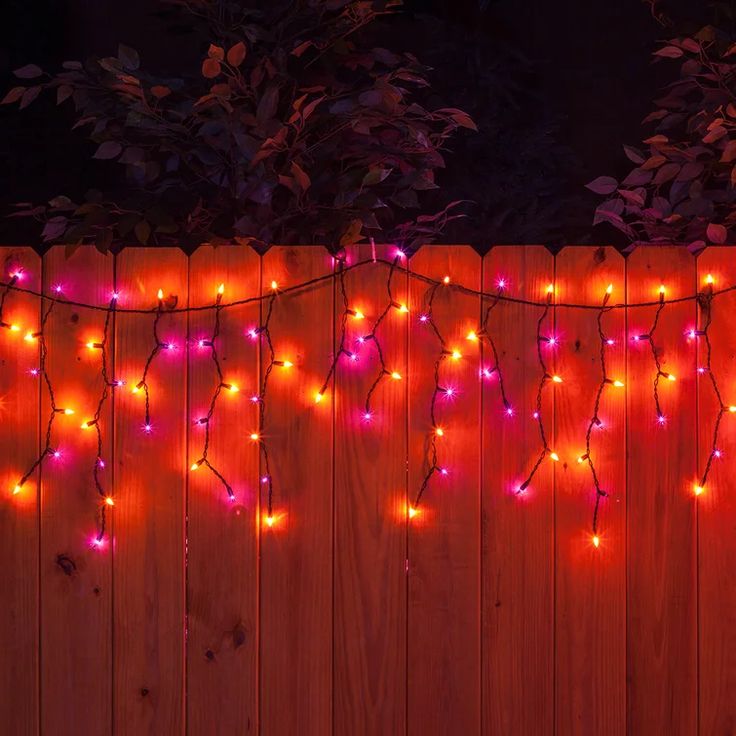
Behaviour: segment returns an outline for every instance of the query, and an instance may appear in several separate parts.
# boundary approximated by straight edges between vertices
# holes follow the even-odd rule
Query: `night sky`
[[[650,55],[662,38],[693,31],[712,20],[710,5],[696,0],[664,0],[659,6],[675,24],[664,29],[652,16],[649,4],[640,0],[489,0],[482,9],[480,0],[410,0],[405,11],[381,25],[379,43],[393,50],[410,50],[435,70],[430,74],[437,103],[469,111],[481,129],[478,135],[462,135],[440,179],[440,202],[459,198],[475,200],[468,217],[448,232],[444,242],[470,242],[481,248],[493,243],[625,243],[610,226],[590,227],[597,199],[583,185],[600,174],[623,175],[630,167],[621,150],[623,143],[637,144],[644,137],[640,121],[649,111],[660,86],[673,78],[677,71],[673,64],[652,64]],[[15,83],[10,71],[31,61],[52,70],[63,60],[115,54],[119,41],[139,49],[143,64],[164,72],[184,68],[196,70],[204,50],[188,36],[165,34],[163,22],[152,14],[154,0],[5,0],[3,19],[0,70],[3,92]],[[2,186],[0,212],[5,217],[11,202],[43,200],[60,193],[80,198],[89,187],[104,182],[105,172],[89,158],[94,146],[83,135],[69,131],[69,116],[56,112],[52,99],[41,100],[19,114],[16,105],[0,108]],[[3,218],[1,241],[7,244],[39,244],[38,225],[24,221]]]

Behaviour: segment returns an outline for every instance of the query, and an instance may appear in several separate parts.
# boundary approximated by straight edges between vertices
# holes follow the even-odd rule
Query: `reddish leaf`
[[[67,99],[73,94],[73,88],[68,85],[60,85],[57,90],[57,105],[63,103]]]
[[[308,175],[295,161],[292,161],[291,168],[291,172],[302,191],[306,191],[310,187],[311,183],[310,177]]]
[[[43,73],[42,69],[36,65],[32,64],[28,64],[18,69],[14,70],[13,74],[17,77],[23,79],[31,79],[36,78],[42,75]]]
[[[40,86],[37,86],[26,89],[22,97],[19,107],[19,109],[23,109],[30,105],[38,96],[40,93],[42,88]]]
[[[674,46],[666,46],[662,48],[655,51],[653,55],[655,56],[667,58],[672,58],[672,59],[681,57],[684,53],[683,50]]]
[[[10,104],[15,102],[21,98],[25,92],[26,88],[22,86],[17,86],[8,91],[8,92],[2,100],[0,104]]]
[[[217,60],[210,58],[203,60],[202,67],[202,75],[206,78],[211,79],[216,77],[220,74],[221,70],[220,64]]]
[[[171,90],[169,87],[162,85],[154,85],[150,90],[152,95],[158,99],[162,99],[166,97],[171,94]]]
[[[116,158],[122,151],[122,147],[120,143],[113,141],[104,141],[97,149],[93,157],[97,159],[107,160]]]
[[[228,50],[227,55],[227,60],[230,65],[237,67],[241,65],[245,59],[246,55],[246,46],[242,41],[237,43]]]
[[[224,50],[222,47],[212,44],[211,43],[208,49],[208,54],[209,58],[214,59],[218,61],[223,61],[225,57]]]
[[[727,236],[727,230],[723,225],[711,223],[707,227],[706,234],[709,241],[716,244],[722,244],[726,242]]]
[[[600,176],[584,186],[597,194],[605,195],[613,193],[618,188],[618,183],[616,179],[606,176]]]

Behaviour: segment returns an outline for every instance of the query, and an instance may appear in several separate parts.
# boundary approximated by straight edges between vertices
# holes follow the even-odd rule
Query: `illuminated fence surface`
[[[337,261],[319,247],[273,247],[262,258],[249,248],[200,248],[190,258],[173,249],[128,248],[115,258],[84,247],[67,259],[61,246],[41,258],[26,248],[0,248],[0,305],[0,558],[4,562],[0,621],[0,731],[10,734],[248,734],[655,734],[730,733],[736,722],[736,481],[736,261],[730,248],[711,248],[695,258],[681,248],[640,248],[625,260],[611,248],[567,247],[556,256],[537,246],[493,247],[484,258],[465,246],[427,246],[408,260],[391,247],[357,246]]]

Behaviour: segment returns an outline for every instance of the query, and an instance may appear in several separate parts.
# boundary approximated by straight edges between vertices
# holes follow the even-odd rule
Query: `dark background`
[[[458,139],[440,180],[442,202],[460,198],[474,200],[468,218],[452,226],[444,242],[499,243],[625,243],[612,227],[591,227],[597,197],[584,189],[584,184],[599,175],[623,175],[630,167],[622,152],[622,143],[637,144],[644,136],[640,121],[648,112],[659,87],[673,78],[675,66],[667,63],[652,64],[650,56],[658,41],[679,33],[691,32],[714,19],[713,7],[699,0],[663,0],[656,6],[673,24],[666,28],[654,18],[650,4],[642,0],[406,0],[406,11],[376,28],[379,44],[395,50],[411,50],[432,67],[433,102],[462,108],[473,116],[481,132]],[[143,63],[162,71],[197,68],[203,51],[190,37],[166,35],[164,23],[152,14],[156,0],[6,0],[0,48],[0,82],[3,94],[14,83],[10,71],[32,61],[51,70],[64,60],[114,54],[120,41],[139,49]],[[69,117],[55,111],[52,99],[43,98],[20,114],[16,106],[0,107],[0,242],[39,244],[38,224],[5,217],[11,202],[42,200],[61,193],[77,198],[106,175],[103,167],[90,160],[92,145],[82,135],[69,131]]]

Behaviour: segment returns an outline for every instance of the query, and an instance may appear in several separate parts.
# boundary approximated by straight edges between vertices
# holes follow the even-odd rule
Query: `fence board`
[[[39,598],[39,540],[38,473],[31,477],[20,494],[13,495],[14,486],[33,462],[39,450],[40,382],[28,372],[39,365],[39,348],[21,344],[23,335],[0,329],[0,486],[2,490],[0,504],[0,557],[3,561],[3,604],[0,608],[0,708],[0,722],[10,734],[36,734],[39,727]],[[29,248],[8,248],[0,248],[0,275],[7,282],[18,268],[23,268],[24,276],[18,285],[38,292],[41,286],[41,259]],[[3,310],[3,321],[27,326],[39,324],[40,300],[36,297],[10,291]]]
[[[41,599],[41,731],[72,735],[91,728],[97,733],[108,733],[111,725],[111,559],[108,546],[97,550],[91,543],[96,533],[96,520],[101,501],[91,478],[97,457],[96,432],[80,430],[81,423],[94,415],[103,387],[100,372],[100,351],[86,348],[87,341],[102,339],[105,314],[58,303],[53,308],[44,331],[48,352],[48,371],[58,407],[74,409],[74,416],[56,415],[51,446],[61,454],[60,458],[47,457],[41,469],[41,542],[40,553]],[[53,294],[58,286],[66,299],[107,306],[113,283],[113,259],[92,249],[80,249],[68,258],[63,246],[54,246],[43,257],[44,293]],[[104,456],[110,458],[112,424],[109,401],[101,417]],[[42,386],[42,449],[51,405],[47,390]]]
[[[679,377],[674,383],[663,379],[660,389],[662,407],[668,421],[662,428],[657,425],[652,382],[657,372],[648,342],[628,342],[628,486],[627,490],[628,522],[628,730],[632,735],[657,733],[692,734],[696,731],[697,705],[696,653],[696,563],[695,508],[692,487],[696,459],[695,426],[695,356],[683,338],[684,329],[692,324],[696,312],[693,301],[665,306],[653,339],[664,370]],[[634,250],[627,262],[627,302],[656,301],[660,284],[665,285],[668,299],[692,294],[695,286],[695,262],[683,247],[652,247]],[[630,334],[647,334],[657,307],[629,308],[627,320]]]
[[[698,528],[699,619],[700,731],[703,735],[736,732],[736,583],[733,573],[733,561],[736,556],[736,484],[733,467],[736,450],[733,425],[734,415],[726,413],[721,424],[717,446],[724,455],[715,461],[703,494],[697,500]],[[709,331],[712,348],[711,366],[724,402],[729,405],[736,404],[734,357],[736,353],[736,334],[733,321],[736,304],[736,293],[732,291],[714,299],[712,314],[713,321]],[[719,408],[708,374],[698,375],[698,477],[702,472],[713,445],[713,431]],[[736,283],[736,267],[732,248],[708,248],[698,258],[698,289],[703,290],[707,274],[713,274],[715,291]],[[707,351],[703,338],[698,338],[698,366],[707,366]]]
[[[406,729],[406,513],[407,491],[406,464],[406,382],[385,380],[374,398],[375,419],[362,422],[361,411],[370,385],[380,369],[373,344],[363,344],[355,373],[344,369],[336,378],[337,407],[335,437],[335,547],[340,553],[335,555],[334,628],[334,734],[399,734]],[[388,268],[377,268],[345,275],[350,303],[367,315],[351,333],[354,339],[370,327],[387,304]],[[406,375],[408,316],[392,309],[378,330],[390,370]],[[353,246],[347,251],[351,264],[371,257],[370,246]],[[407,277],[397,274],[394,281],[396,297],[407,299]],[[394,258],[391,248],[375,248],[379,256]],[[338,320],[342,313],[340,304],[335,306]]]
[[[557,309],[555,334],[561,341],[556,350],[558,370],[563,380],[556,393],[555,415],[557,447],[563,461],[555,466],[556,608],[556,729],[560,734],[619,734],[625,732],[626,670],[626,408],[625,387],[604,386],[598,416],[603,426],[593,425],[591,433],[591,458],[606,497],[601,502],[597,524],[600,547],[592,544],[592,517],[596,493],[588,462],[577,463],[577,457],[585,455],[585,438],[593,416],[595,400],[602,378],[598,310]],[[625,266],[623,258],[613,248],[567,247],[556,256],[556,276],[559,301],[601,305],[609,283],[614,286],[608,305],[625,301]],[[607,377],[626,383],[625,367],[626,330],[624,310],[609,311],[600,319],[604,335],[616,343],[604,346]]]
[[[482,685],[483,733],[522,736],[553,730],[554,609],[553,594],[554,566],[554,493],[551,463],[544,463],[524,496],[514,493],[540,450],[539,434],[533,415],[540,372],[536,356],[536,321],[542,312],[538,308],[503,302],[491,312],[490,332],[497,341],[507,394],[516,416],[505,418],[496,376],[484,381],[483,397],[482,484]],[[506,280],[506,294],[515,297],[543,300],[546,286],[554,279],[554,259],[543,246],[495,247],[483,259],[483,291],[496,294],[499,278]],[[553,430],[553,405],[551,392],[543,394],[543,414],[549,432]],[[489,345],[485,343],[484,358],[490,365]]]
[[[463,294],[450,285],[438,287],[433,298],[432,320],[445,341],[445,348],[463,353],[463,359],[443,358],[439,368],[440,387],[454,389],[451,397],[440,395],[436,402],[436,418],[445,435],[438,439],[438,462],[448,474],[434,473],[409,526],[408,699],[409,734],[479,733],[480,727],[480,554],[479,514],[480,498],[480,421],[479,350],[465,339],[469,332],[477,330],[480,313],[480,297]],[[409,499],[414,499],[432,462],[430,405],[435,386],[434,366],[442,347],[430,324],[420,322],[418,316],[428,312],[429,286],[413,278],[410,282],[411,327],[409,341]],[[451,281],[476,289],[481,289],[480,256],[468,246],[444,247],[425,246],[411,260],[411,269],[440,280],[449,274]]]
[[[185,585],[184,574],[184,514],[187,472],[186,458],[187,416],[186,407],[187,377],[186,352],[182,349],[157,355],[150,373],[152,432],[144,432],[144,392],[133,395],[131,389],[140,381],[147,358],[155,345],[152,330],[159,288],[163,289],[166,301],[174,294],[179,307],[187,307],[188,260],[182,252],[172,249],[138,248],[125,250],[117,257],[116,283],[121,295],[120,306],[153,310],[148,314],[121,314],[116,323],[119,375],[128,381],[127,388],[116,396],[115,470],[117,487],[121,489],[116,507],[114,579],[114,633],[115,731],[119,733],[154,734],[175,734],[183,731]],[[160,326],[160,339],[184,345],[187,334],[187,314],[163,315]]]
[[[332,732],[332,692],[333,428],[335,401],[332,380],[319,403],[314,400],[327,375],[333,354],[334,285],[329,279],[305,291],[280,298],[274,307],[270,328],[277,359],[291,359],[296,368],[272,373],[266,408],[266,433],[274,483],[276,525],[261,527],[261,715],[263,734],[323,734]],[[263,284],[267,290],[273,280],[285,288],[331,273],[332,261],[326,250],[276,246],[263,255]],[[264,344],[262,370],[268,365],[269,355]],[[346,357],[341,358],[339,370],[344,370]]]
[[[224,382],[239,386],[240,392],[221,391],[210,424],[209,460],[233,488],[235,500],[230,502],[226,489],[205,466],[189,474],[187,513],[187,589],[188,615],[187,680],[188,733],[195,734],[255,733],[257,720],[257,518],[258,450],[246,438],[255,421],[256,408],[250,400],[258,381],[257,346],[245,338],[246,326],[258,323],[259,306],[253,303],[220,311],[220,331],[215,344]],[[214,305],[219,285],[224,284],[223,304],[254,296],[260,289],[260,257],[251,249],[223,247],[201,247],[190,257],[189,306]],[[189,449],[187,467],[197,462],[203,456],[206,426],[194,422],[207,415],[219,381],[210,346],[199,347],[199,340],[211,340],[215,326],[215,310],[193,311],[189,316]]]

